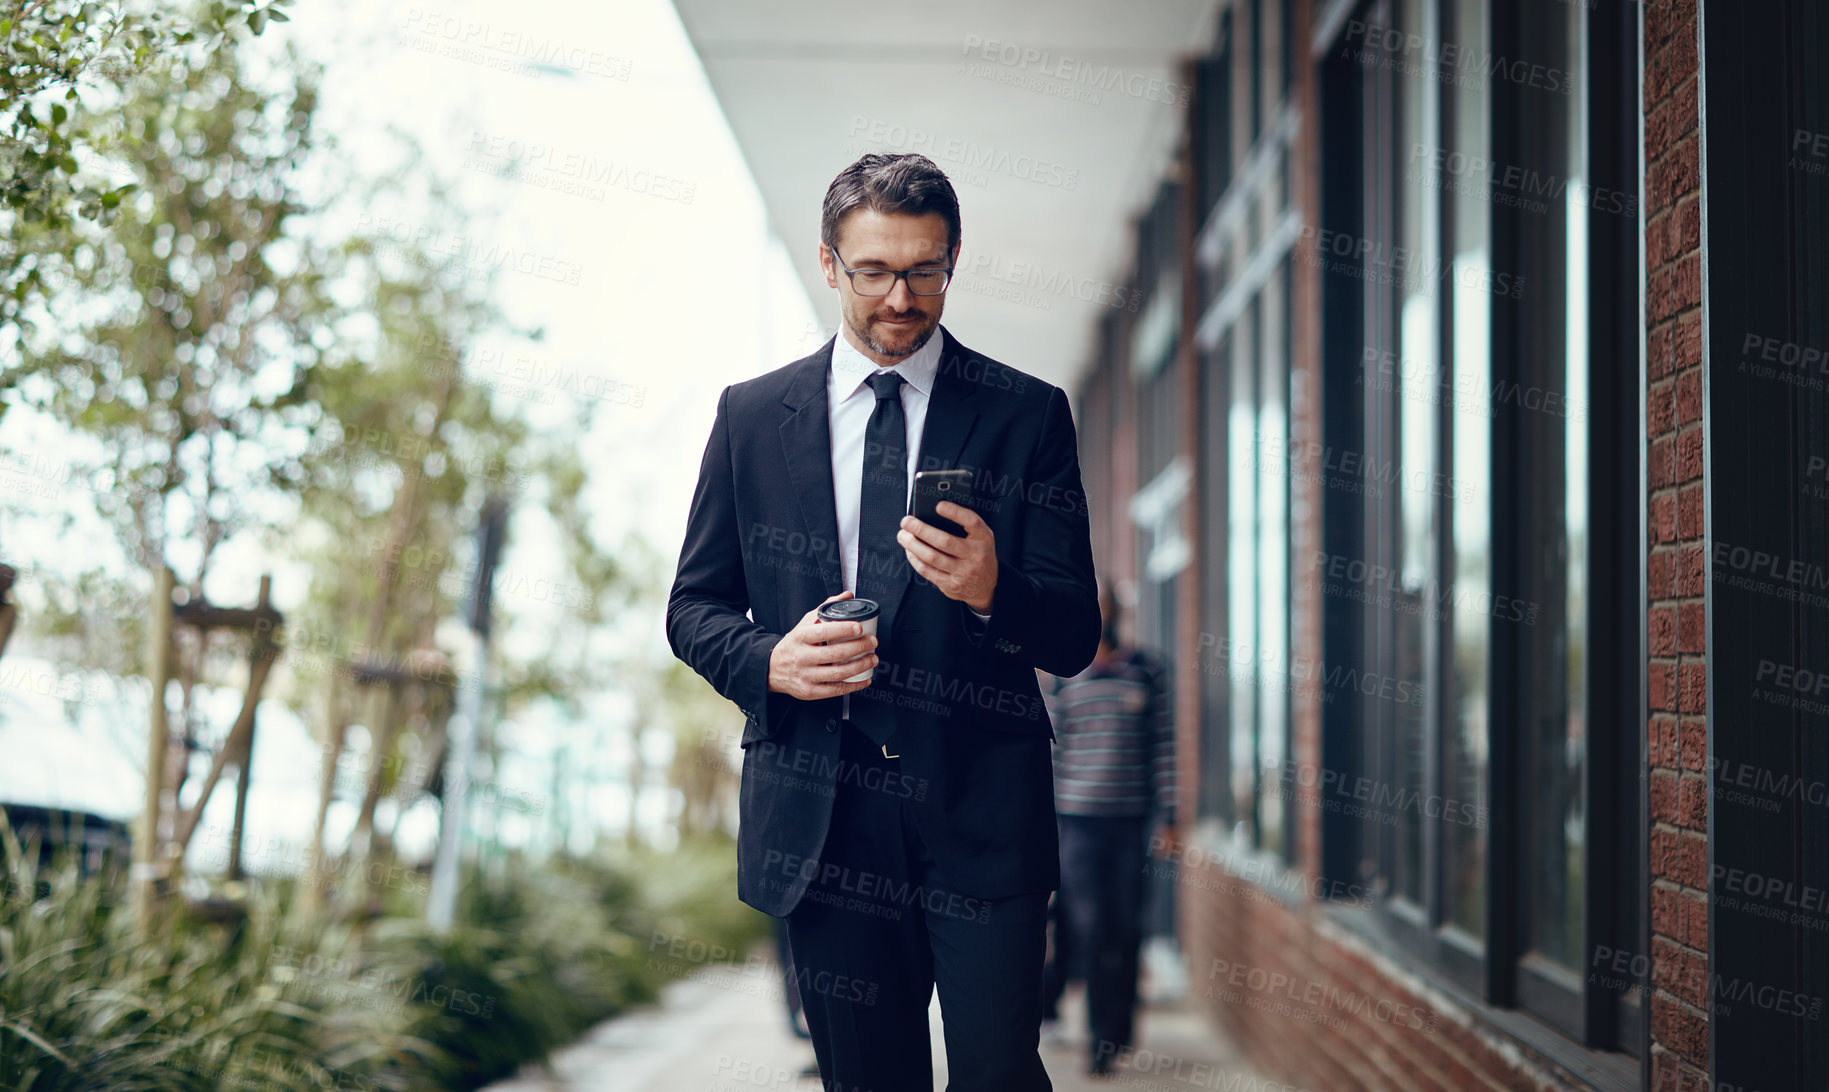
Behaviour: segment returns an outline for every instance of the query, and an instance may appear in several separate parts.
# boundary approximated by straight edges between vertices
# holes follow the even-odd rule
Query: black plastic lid
[[[818,617],[825,621],[851,621],[862,622],[878,616],[880,612],[879,604],[874,600],[858,598],[851,598],[826,604],[819,608]]]

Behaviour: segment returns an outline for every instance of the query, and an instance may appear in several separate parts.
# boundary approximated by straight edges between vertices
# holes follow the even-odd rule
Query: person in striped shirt
[[[1153,829],[1173,829],[1176,783],[1172,684],[1168,666],[1159,655],[1119,643],[1119,607],[1108,585],[1099,592],[1103,631],[1095,659],[1083,673],[1044,685],[1044,697],[1057,737],[1054,759],[1055,803],[1060,833],[1061,873],[1056,898],[1056,941],[1046,980],[1045,1017],[1054,1021],[1067,977],[1080,977],[1086,983],[1090,1074],[1108,1073],[1114,1059],[1132,1046],[1142,928],[1141,916],[1148,842]],[[1043,1026],[1051,1039],[1059,1030]]]

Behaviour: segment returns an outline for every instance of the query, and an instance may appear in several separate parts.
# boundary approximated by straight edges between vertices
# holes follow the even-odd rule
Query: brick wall
[[[1300,1092],[1459,1092],[1463,1090],[1539,1090],[1568,1088],[1567,1075],[1521,1058],[1516,1048],[1501,1046],[1469,1025],[1456,1005],[1434,995],[1339,929],[1321,927],[1317,913],[1295,911],[1245,880],[1227,877],[1219,865],[1183,862],[1180,900],[1192,1003],[1232,1037],[1258,1070]]]
[[[1290,487],[1291,549],[1293,558],[1312,558],[1324,551],[1321,484],[1329,478],[1321,456],[1326,447],[1322,415],[1321,267],[1315,262],[1297,262],[1293,272],[1290,342],[1292,375],[1291,435],[1298,454]],[[1321,172],[1319,65],[1300,64],[1295,85],[1298,105],[1308,120],[1291,150],[1293,198],[1308,225],[1322,224],[1320,184]],[[1291,652],[1311,663],[1323,662],[1322,624],[1323,610],[1321,567],[1301,563],[1291,565]],[[1299,867],[1310,876],[1321,874],[1322,811],[1318,787],[1306,789],[1297,784],[1290,817],[1295,833]],[[1305,695],[1291,698],[1291,756],[1301,769],[1322,770],[1321,703],[1314,688],[1304,688]],[[1293,8],[1291,33],[1295,42],[1308,42],[1313,35],[1314,3],[1300,2]]]
[[[1648,580],[1651,938],[1653,981],[1647,1010],[1651,1029],[1652,1089],[1707,1086],[1707,849],[1708,809],[1705,604],[1706,572],[1703,519],[1703,453],[1701,423],[1700,154],[1698,127],[1698,28],[1694,0],[1650,0],[1644,9],[1645,241],[1649,543]]]

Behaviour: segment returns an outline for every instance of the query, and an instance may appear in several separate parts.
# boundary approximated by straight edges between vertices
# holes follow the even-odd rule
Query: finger
[[[825,599],[820,605],[826,605],[836,601],[852,597],[854,593],[848,589],[840,592]]]
[[[860,682],[843,682],[834,684],[820,683],[809,686],[811,700],[815,700],[841,696],[862,690],[871,685],[871,679]]]
[[[911,566],[920,576],[929,581],[933,582],[942,577],[951,577],[951,571],[942,567],[943,561],[928,562],[916,557],[912,552],[905,551]]]
[[[833,664],[875,651],[876,643],[870,637],[862,637],[854,639],[810,646],[811,664]]]
[[[905,516],[901,524],[901,529],[937,548],[944,550],[954,546],[960,541],[960,537],[952,535],[914,516]]]
[[[801,636],[803,643],[811,645],[823,645],[856,638],[863,634],[863,627],[861,623],[849,622],[822,622],[815,619],[807,624]]]
[[[934,567],[921,562],[910,555],[910,562],[916,573],[924,579],[938,587],[943,579],[951,575]]]
[[[960,524],[966,533],[964,537],[970,537],[980,529],[988,530],[988,526],[979,514],[969,507],[950,501],[941,501],[936,507],[936,514],[947,517]]]
[[[850,663],[824,665],[811,668],[806,671],[805,677],[812,681],[820,683],[839,683],[863,671],[872,669],[876,664],[876,658],[874,654]]]
[[[911,559],[918,557],[931,566],[937,567],[946,566],[960,559],[954,555],[937,548],[918,538],[908,531],[900,531],[897,536],[898,543],[904,546]]]

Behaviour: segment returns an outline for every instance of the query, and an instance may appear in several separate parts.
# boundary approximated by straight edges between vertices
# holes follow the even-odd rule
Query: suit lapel
[[[842,574],[838,560],[838,533],[831,462],[831,438],[826,391],[826,379],[833,349],[830,340],[821,350],[802,360],[781,400],[792,412],[782,423],[779,430],[790,483],[796,496],[809,539],[831,544],[828,548],[812,551],[826,596],[842,592]]]

